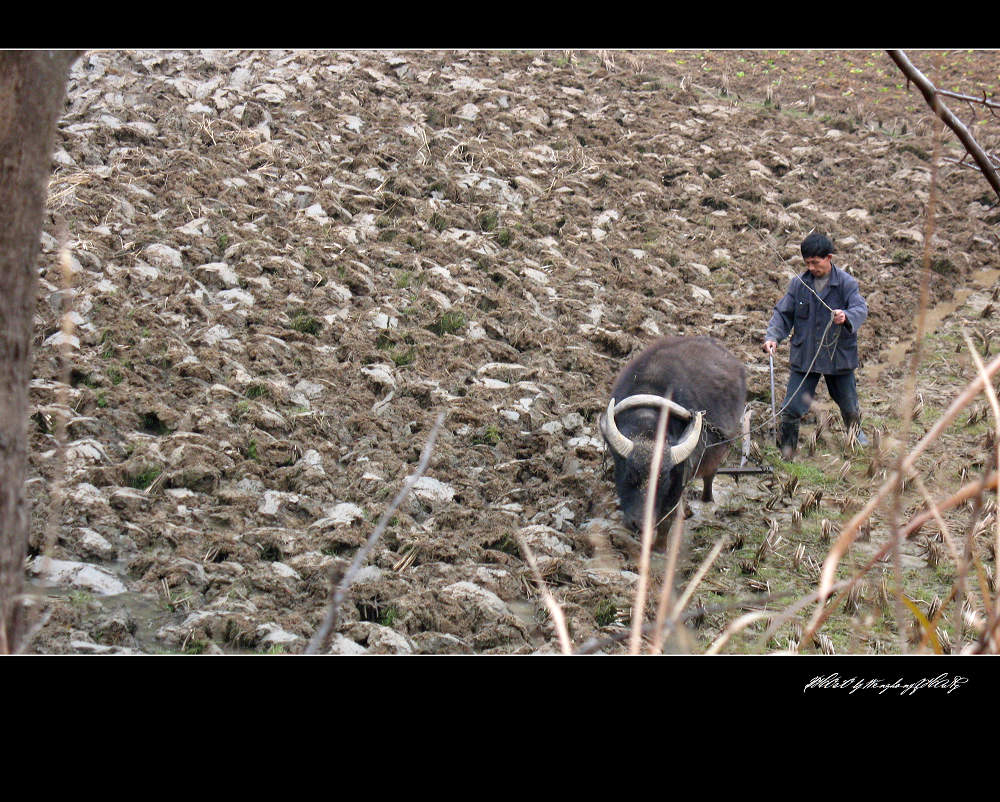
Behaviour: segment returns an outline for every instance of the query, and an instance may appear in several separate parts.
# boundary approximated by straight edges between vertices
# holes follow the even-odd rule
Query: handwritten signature
[[[902,678],[891,681],[880,679],[868,679],[856,676],[844,677],[835,672],[829,675],[815,677],[803,687],[803,692],[815,689],[847,690],[850,695],[858,691],[874,691],[881,695],[887,692],[896,692],[900,695],[911,695],[923,689],[942,690],[948,695],[965,685],[968,681],[967,677],[949,675],[944,673],[932,678],[923,678],[906,683]]]

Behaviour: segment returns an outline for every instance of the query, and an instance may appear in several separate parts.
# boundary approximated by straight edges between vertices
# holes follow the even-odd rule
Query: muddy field
[[[615,373],[628,357],[660,335],[710,333],[747,364],[754,425],[770,411],[769,370],[759,345],[773,306],[801,265],[797,244],[813,228],[828,232],[837,247],[835,263],[857,276],[869,305],[858,376],[866,425],[890,435],[898,425],[907,347],[913,337],[934,140],[930,114],[883,52],[782,51],[526,52],[90,51],[74,66],[58,134],[40,267],[32,392],[30,573],[38,611],[51,614],[32,645],[34,653],[301,653],[322,619],[332,587],[417,462],[438,412],[447,414],[426,475],[394,518],[350,593],[332,653],[517,654],[558,651],[558,639],[517,541],[527,541],[567,619],[575,646],[627,631],[637,579],[634,546],[622,529],[597,422]],[[837,416],[793,468],[779,462],[764,430],[754,435],[774,478],[718,479],[715,504],[692,503],[681,575],[689,576],[721,536],[727,544],[693,597],[687,636],[671,646],[702,652],[749,606],[781,608],[811,591],[830,536],[885,474],[869,455],[844,451],[842,425]],[[993,340],[998,212],[986,181],[967,167],[945,164],[938,170],[931,278],[932,327],[918,384],[923,409],[910,440],[918,437],[973,375],[961,327],[986,351]],[[761,643],[762,626],[732,639],[722,651],[897,652],[906,647],[884,593],[887,565],[812,643],[798,644],[795,620]],[[988,425],[963,417],[922,465],[935,497],[983,468]],[[910,56],[941,87],[974,94],[997,89],[1000,57],[964,51]],[[956,574],[930,529],[905,554],[906,593],[926,609],[947,595]],[[877,515],[868,541],[856,545],[848,564],[886,539]],[[973,133],[994,148],[1000,129],[984,121]],[[822,503],[798,522],[793,514],[819,488]],[[780,403],[786,375],[787,342],[776,360]],[[956,648],[976,633],[957,625],[949,634]],[[792,492],[767,503],[793,474],[800,480]],[[783,537],[771,550],[759,548],[773,528]],[[970,513],[962,508],[950,519],[960,532]],[[946,133],[942,157],[961,156]],[[903,512],[922,504],[910,488]],[[823,391],[818,418],[832,410]]]

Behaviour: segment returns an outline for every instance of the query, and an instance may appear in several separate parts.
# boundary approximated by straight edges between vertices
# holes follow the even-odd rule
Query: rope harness
[[[724,438],[719,441],[703,447],[698,462],[683,483],[680,500],[655,523],[654,528],[672,515],[682,500],[684,491],[696,475],[704,458],[706,449],[727,445],[761,430],[770,424],[776,432],[778,414],[782,413],[797,395],[824,348],[831,359],[838,344],[841,330],[839,328],[832,342],[827,345],[825,341],[833,322],[835,310],[826,303],[813,288],[806,284],[800,275],[792,270],[771,243],[767,242],[756,228],[750,225],[765,243],[774,250],[780,260],[798,281],[816,297],[817,301],[830,312],[830,316],[810,365],[804,373],[803,378],[793,392],[786,394],[786,401],[776,413],[774,409],[773,353],[769,352],[771,359],[771,373],[772,419],[734,437],[727,438],[725,433],[710,421],[705,413],[703,420],[703,430],[698,442],[705,438],[707,430],[711,430]],[[661,409],[661,415],[666,411]]]
[[[703,423],[703,429],[710,429],[723,436],[724,439],[712,444],[708,447],[727,445],[759,431],[763,429],[767,426],[776,423],[776,417],[782,413],[787,407],[790,402],[787,399],[785,403],[775,414],[775,419],[770,421],[766,421],[759,425],[730,438],[725,437],[725,432],[711,422],[711,421],[704,412]],[[832,314],[821,338],[820,344],[817,348],[816,354],[805,373],[807,377],[818,358],[824,341],[832,324],[833,319]],[[800,388],[805,380],[805,376],[793,393],[789,394],[789,398],[794,398]],[[840,334],[838,330],[837,336],[832,344],[835,347]],[[700,467],[701,460],[696,468]]]

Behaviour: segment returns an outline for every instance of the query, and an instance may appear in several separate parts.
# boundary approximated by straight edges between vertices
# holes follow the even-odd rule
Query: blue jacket
[[[827,285],[819,298],[832,309],[842,309],[846,315],[846,321],[843,325],[831,324],[824,341],[820,342],[831,316],[831,311],[821,304],[813,292],[814,278],[808,270],[792,280],[785,295],[776,305],[764,339],[781,342],[791,331],[790,366],[793,371],[806,372],[812,363],[811,372],[825,374],[840,374],[852,372],[858,366],[857,331],[867,317],[868,309],[855,278],[833,264]]]

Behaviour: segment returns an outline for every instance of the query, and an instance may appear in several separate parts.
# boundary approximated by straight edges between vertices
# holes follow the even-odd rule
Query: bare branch
[[[976,103],[984,106],[990,109],[1000,109],[1000,104],[989,100],[985,94],[981,98],[941,89],[936,91],[940,95],[949,97],[970,103]]]
[[[967,163],[964,158],[960,160],[953,158],[943,158],[942,162],[954,164],[974,170],[978,172],[982,172],[978,165]],[[993,157],[990,157],[994,164],[996,169],[1000,170],[1000,160],[993,159]]]
[[[1000,175],[988,156],[972,136],[968,129],[958,118],[941,100],[939,96],[945,93],[938,90],[909,60],[902,50],[887,50],[888,54],[907,78],[918,87],[930,107],[941,120],[952,129],[976,162],[985,177],[1000,198]],[[985,104],[991,106],[995,104]]]
[[[307,647],[305,654],[315,654],[326,647],[329,637],[339,621],[339,612],[348,588],[387,526],[393,514],[425,471],[429,462],[434,443],[444,419],[445,413],[441,412],[438,417],[428,439],[415,472],[408,477],[404,485],[383,514],[378,524],[366,543],[357,553],[350,567],[337,585],[324,620]]]

